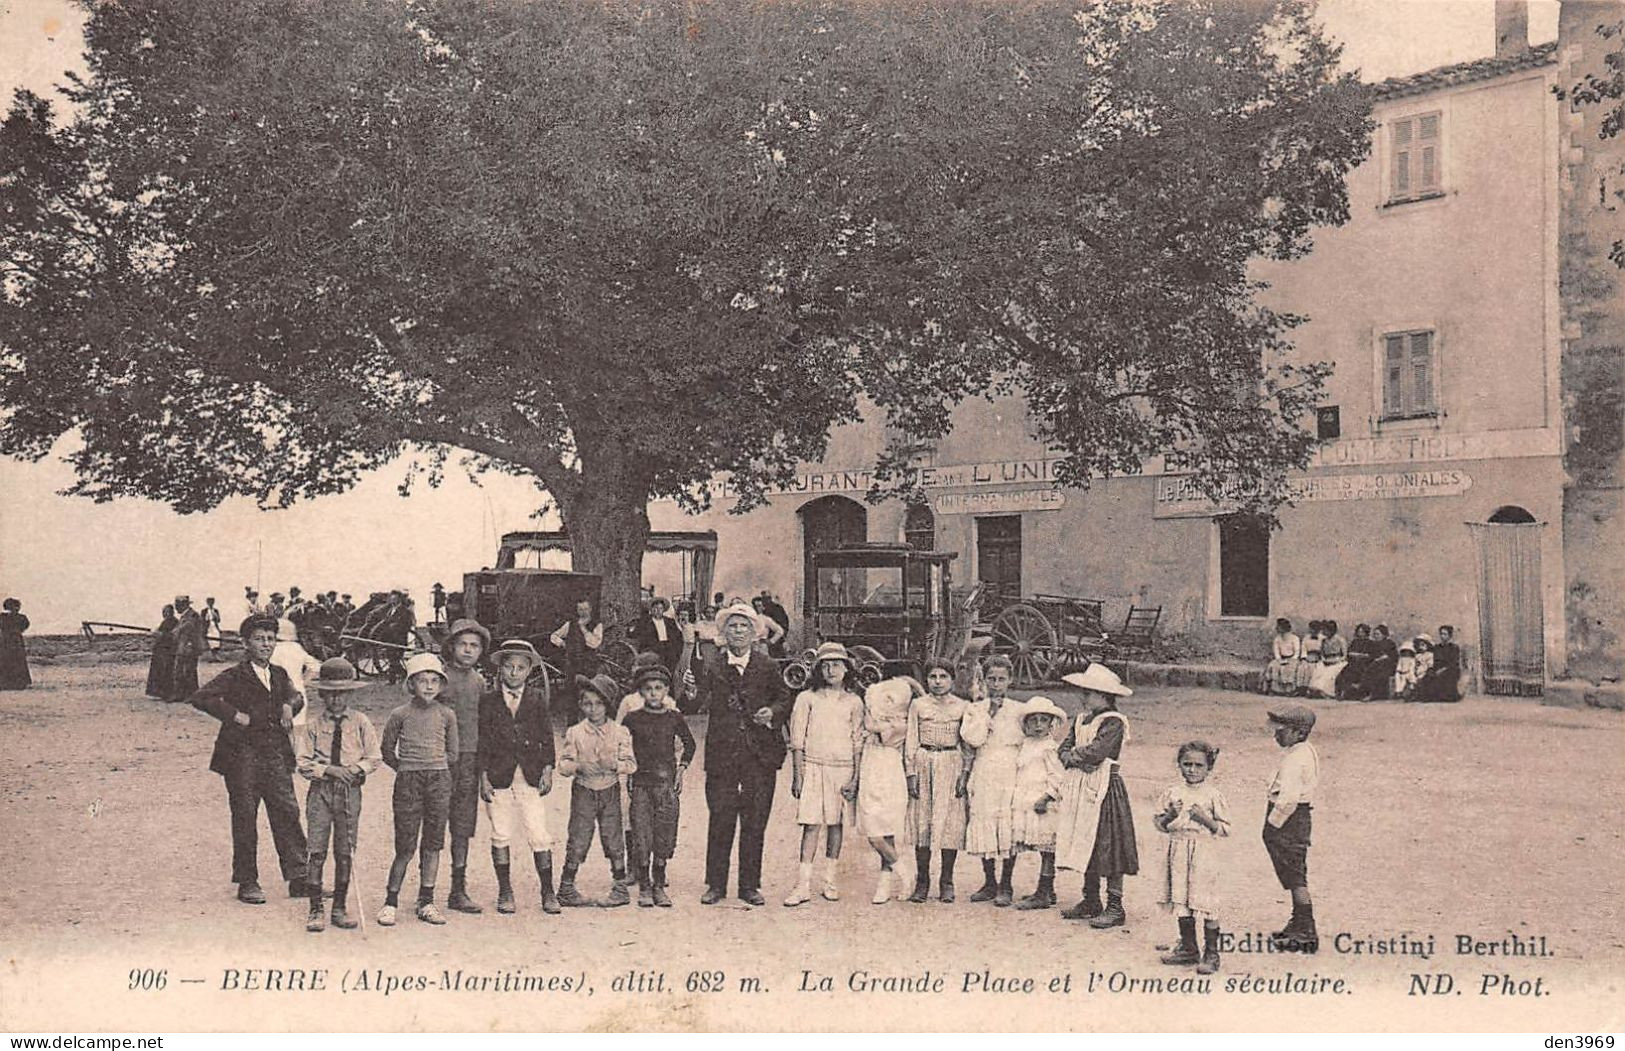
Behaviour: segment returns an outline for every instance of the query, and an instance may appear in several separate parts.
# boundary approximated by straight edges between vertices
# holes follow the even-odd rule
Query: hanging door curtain
[[[1543,524],[1469,523],[1478,551],[1478,586],[1481,677],[1484,691],[1489,694],[1535,696],[1543,694],[1545,671],[1540,552]]]

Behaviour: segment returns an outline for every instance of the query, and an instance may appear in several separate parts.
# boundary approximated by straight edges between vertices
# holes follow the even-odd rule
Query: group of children
[[[1124,924],[1123,878],[1140,870],[1131,804],[1119,768],[1130,729],[1116,702],[1133,693],[1103,664],[1064,677],[1084,694],[1084,707],[1062,740],[1055,732],[1067,715],[1048,698],[1010,699],[1011,664],[999,655],[962,669],[940,659],[927,663],[924,684],[909,678],[888,679],[860,693],[848,686],[852,660],[840,643],[826,643],[816,651],[812,683],[796,699],[789,726],[793,793],[801,836],[798,881],[783,904],[796,907],[813,900],[814,861],[821,841],[827,858],[817,893],[828,901],[840,899],[836,873],[846,826],[855,826],[879,857],[880,875],[871,901],[883,905],[901,891],[896,878],[900,836],[914,843],[915,879],[909,902],[928,901],[933,852],[940,854],[939,901],[955,901],[954,871],[959,850],[980,857],[985,881],[970,900],[1026,910],[1054,907],[1057,868],[1081,872],[1084,896],[1061,914],[1101,930]],[[1163,961],[1212,973],[1219,968],[1218,839],[1230,835],[1231,817],[1223,794],[1208,780],[1220,750],[1197,739],[1181,745],[1175,758],[1182,778],[1159,798],[1153,825],[1168,837],[1161,864],[1161,903],[1178,914],[1179,944]],[[1283,952],[1319,950],[1306,874],[1311,802],[1319,777],[1319,756],[1307,741],[1316,717],[1307,706],[1292,704],[1268,712],[1272,735],[1286,753],[1270,787],[1263,841],[1284,889],[1293,895],[1292,919],[1273,939]],[[1017,901],[1010,883],[1016,859],[1021,852],[1037,852],[1040,862],[1037,889]],[[1197,949],[1196,918],[1202,918],[1206,944]]]
[[[614,884],[604,906],[629,904],[628,864],[639,887],[639,905],[670,907],[664,867],[674,852],[682,776],[696,745],[685,720],[669,703],[671,674],[656,663],[636,670],[636,705],[622,703],[623,721],[610,721],[609,711],[621,692],[608,676],[576,679],[583,719],[568,729],[556,753],[546,689],[529,681],[542,658],[527,640],[504,641],[491,655],[498,679],[488,688],[477,668],[489,643],[489,631],[471,620],[453,623],[441,657],[418,653],[405,662],[407,701],[390,713],[381,736],[365,714],[349,707],[349,693],[363,685],[348,661],[339,656],[323,662],[313,685],[323,710],[294,731],[295,770],[310,783],[305,802],[308,832],[303,881],[290,880],[290,893],[310,896],[307,931],[356,927],[346,907],[365,779],[383,763],[393,769],[394,856],[377,924],[395,925],[402,886],[415,855],[420,869],[415,914],[422,922],[441,926],[447,919],[435,901],[435,885],[449,828],[452,840],[452,887],[446,905],[457,912],[483,912],[466,891],[467,850],[481,804],[489,823],[500,914],[516,912],[511,872],[511,843],[521,839],[532,851],[543,913],[598,903],[580,893],[574,881],[596,834],[612,867]],[[543,801],[556,774],[573,779],[564,862],[557,889],[553,885],[553,842]],[[322,876],[329,850],[336,868],[330,913],[325,911]],[[621,778],[629,779],[630,851],[622,809]],[[299,698],[289,690],[282,721],[290,731]],[[265,900],[255,881],[243,901],[257,905]],[[264,681],[287,690],[266,661]],[[253,669],[262,662],[253,650],[245,664]]]
[[[632,693],[610,714],[620,688],[607,676],[576,678],[582,719],[567,729],[556,753],[546,688],[529,682],[541,658],[526,640],[505,641],[491,653],[497,681],[488,688],[477,670],[490,634],[471,620],[453,623],[441,657],[418,653],[406,664],[408,701],[390,713],[382,734],[347,701],[361,682],[343,657],[325,661],[312,685],[323,706],[295,735],[296,771],[309,782],[304,879],[289,886],[310,899],[307,930],[356,927],[346,905],[365,780],[383,763],[393,768],[394,856],[377,924],[394,925],[405,877],[415,855],[420,868],[415,915],[429,925],[447,922],[434,897],[448,826],[453,838],[451,909],[480,912],[466,893],[467,840],[474,830],[469,795],[484,805],[501,914],[516,911],[509,855],[516,839],[532,850],[544,914],[596,903],[577,890],[576,877],[597,835],[615,880],[603,906],[626,905],[636,880],[639,906],[670,907],[665,868],[675,853],[681,784],[696,747],[685,718],[671,704],[672,675],[651,654],[638,659]],[[858,691],[846,647],[830,641],[817,649],[812,683],[795,698],[787,729],[796,820],[802,826],[798,879],[784,905],[809,903],[820,843],[826,859],[817,894],[838,901],[837,866],[846,826],[855,826],[878,856],[880,871],[872,901],[881,905],[901,895],[899,842],[914,846],[913,903],[930,899],[933,853],[940,858],[937,898],[953,903],[958,852],[979,856],[984,882],[969,900],[1028,910],[1054,907],[1057,869],[1082,873],[1083,899],[1061,913],[1101,930],[1124,924],[1123,877],[1140,871],[1132,808],[1119,768],[1130,727],[1116,703],[1133,692],[1100,663],[1064,678],[1084,696],[1082,710],[1062,737],[1063,710],[1046,697],[1008,698],[1012,666],[1000,655],[958,666],[940,659],[927,663],[923,681],[895,677]],[[1160,903],[1178,913],[1180,941],[1164,962],[1218,969],[1218,840],[1231,834],[1230,808],[1210,779],[1219,749],[1195,739],[1176,751],[1180,779],[1159,797],[1153,825],[1168,838],[1162,855]],[[1316,715],[1302,704],[1269,711],[1276,742],[1287,752],[1270,787],[1264,841],[1282,886],[1293,894],[1293,920],[1275,936],[1280,949],[1314,952],[1318,947],[1306,877],[1311,803],[1319,776],[1319,756],[1307,742]],[[543,802],[558,774],[572,779],[564,867],[554,890],[552,836]],[[1038,887],[1017,901],[1010,880],[1021,852],[1040,855]],[[264,653],[251,647],[245,665],[273,692],[288,692]],[[331,911],[325,914],[322,875],[329,852],[336,868]],[[248,726],[233,710],[211,704],[210,714]],[[622,778],[628,781],[630,843],[623,822]],[[1196,947],[1197,918],[1206,930],[1206,947]],[[281,712],[289,727],[294,698]]]

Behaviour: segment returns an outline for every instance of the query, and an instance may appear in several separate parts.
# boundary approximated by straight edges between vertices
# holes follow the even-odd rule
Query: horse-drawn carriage
[[[806,583],[809,593],[807,633],[810,640],[842,642],[855,657],[857,678],[866,685],[897,674],[921,677],[924,662],[934,656],[956,660],[973,648],[970,617],[963,603],[954,601],[950,565],[956,553],[917,550],[905,544],[864,543],[816,552],[812,558],[812,578]],[[810,651],[784,662],[785,683],[798,690],[809,680],[812,668]]]

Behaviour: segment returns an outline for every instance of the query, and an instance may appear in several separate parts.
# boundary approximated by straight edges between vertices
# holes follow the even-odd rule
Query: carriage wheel
[[[381,646],[358,643],[354,648],[352,662],[362,678],[380,678],[389,674],[390,668],[387,651]]]
[[[630,642],[623,640],[604,641],[598,652],[598,656],[604,671],[619,682],[629,681],[631,675],[631,670],[637,655],[637,650]]]
[[[1013,685],[1023,688],[1037,687],[1047,681],[1054,667],[1057,649],[1057,638],[1053,627],[1041,611],[1027,604],[1017,604],[1004,609],[995,620],[992,627],[991,651],[1009,657],[1013,666]]]

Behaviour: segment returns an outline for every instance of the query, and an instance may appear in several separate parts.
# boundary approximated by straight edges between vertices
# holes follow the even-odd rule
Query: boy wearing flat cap
[[[507,640],[492,653],[498,669],[498,684],[480,697],[477,761],[480,793],[491,828],[491,855],[499,886],[497,912],[509,915],[515,911],[510,864],[510,841],[522,832],[531,852],[540,883],[542,911],[554,915],[562,910],[553,885],[552,840],[542,799],[551,792],[555,755],[546,680],[530,685],[527,680],[542,658],[527,640]]]
[[[445,682],[439,701],[456,714],[459,744],[457,754],[448,757],[451,782],[451,797],[448,824],[451,840],[451,882],[446,907],[459,912],[477,914],[483,910],[465,891],[469,844],[476,830],[480,798],[477,769],[480,701],[487,685],[477,666],[491,644],[490,631],[472,618],[452,622],[442,646]]]
[[[1280,883],[1292,896],[1292,915],[1287,927],[1272,934],[1272,943],[1279,951],[1317,952],[1318,940],[1307,876],[1307,855],[1311,840],[1311,803],[1321,775],[1319,752],[1307,741],[1316,720],[1315,711],[1302,704],[1288,704],[1269,709],[1268,718],[1275,741],[1285,752],[1269,787],[1269,805],[1262,837]]]
[[[667,890],[666,865],[675,852],[682,778],[697,748],[684,716],[670,704],[671,675],[664,666],[657,664],[640,669],[634,682],[642,705],[624,715],[623,723],[632,740],[636,769],[629,779],[630,813],[630,867],[639,884],[639,907],[672,907]]]
[[[317,933],[325,928],[321,884],[330,835],[335,869],[331,922],[336,929],[354,929],[358,924],[347,915],[347,896],[361,815],[363,782],[382,764],[381,737],[366,714],[349,708],[350,692],[364,687],[352,664],[341,656],[325,660],[313,685],[322,702],[322,710],[307,720],[297,733],[297,770],[310,784],[306,797],[306,817],[308,833],[307,880],[311,897],[306,929]]]
[[[575,876],[590,849],[595,829],[599,834],[605,854],[611,865],[614,883],[605,907],[629,905],[625,859],[625,840],[621,806],[620,777],[633,774],[637,769],[630,735],[625,727],[609,719],[609,707],[619,690],[613,679],[601,674],[594,677],[576,676],[578,702],[584,718],[566,731],[557,772],[572,779],[566,859],[557,896],[564,907],[594,904],[575,887]]]

